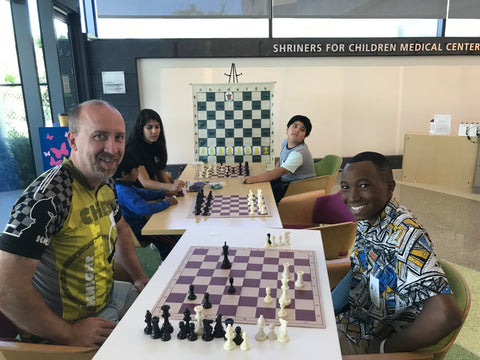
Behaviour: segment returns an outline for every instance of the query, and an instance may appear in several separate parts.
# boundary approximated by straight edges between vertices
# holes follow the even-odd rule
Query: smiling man
[[[461,324],[461,312],[451,294],[446,277],[437,260],[429,235],[410,212],[393,198],[395,183],[389,162],[383,155],[373,152],[364,152],[354,156],[343,169],[341,183],[342,199],[358,222],[356,238],[351,257],[351,271],[338,287],[348,286],[348,307],[336,316],[342,354],[378,353],[411,351],[434,344]]]
[[[138,260],[127,224],[123,218],[117,202],[112,176],[123,156],[125,143],[125,126],[122,116],[113,106],[101,100],[92,100],[76,106],[70,113],[68,138],[72,154],[59,165],[42,174],[28,187],[14,206],[8,223],[0,239],[0,310],[18,326],[23,341],[46,341],[65,345],[94,346],[103,343],[148,280]],[[113,281],[113,255],[120,262],[135,281],[135,288],[131,283]]]

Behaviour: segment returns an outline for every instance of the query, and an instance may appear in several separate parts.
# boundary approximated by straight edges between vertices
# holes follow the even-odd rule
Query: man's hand
[[[243,183],[246,184],[251,184],[259,182],[257,179],[257,176],[246,176],[244,179]]]
[[[65,345],[76,346],[97,347],[104,343],[104,342],[116,326],[116,323],[100,318],[91,317],[80,320],[72,325],[72,331]]]

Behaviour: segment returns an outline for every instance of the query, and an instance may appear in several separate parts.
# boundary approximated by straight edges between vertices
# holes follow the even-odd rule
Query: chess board
[[[218,314],[222,314],[224,318],[233,318],[236,324],[256,324],[259,316],[263,315],[267,323],[274,321],[278,326],[279,299],[281,295],[282,275],[285,263],[289,263],[291,277],[289,283],[289,296],[292,302],[286,309],[288,314],[285,318],[288,322],[288,326],[318,328],[325,328],[325,322],[318,279],[316,260],[314,251],[300,250],[292,250],[285,248],[256,249],[248,248],[230,248],[228,257],[232,265],[232,269],[221,269],[223,258],[222,247],[190,247],[190,248],[171,280],[151,311],[153,315],[161,317],[161,305],[170,304],[171,319],[182,320],[185,309],[190,309],[193,318],[195,314],[194,307],[202,304],[204,293],[209,292],[212,308],[204,310],[204,318],[215,319]],[[297,271],[303,271],[304,287],[300,289],[293,288]],[[267,305],[264,301],[266,287],[271,287],[272,302]],[[189,285],[194,285],[197,300],[188,300]],[[235,293],[228,293],[229,277],[234,277]]]
[[[216,218],[233,217],[270,217],[272,216],[269,210],[268,201],[263,197],[263,203],[265,207],[265,214],[260,214],[257,204],[257,197],[254,193],[253,197],[253,201],[255,205],[253,216],[250,212],[250,208],[248,204],[248,195],[213,195],[210,206],[210,210],[207,214],[203,214],[204,205],[207,200],[206,194],[201,208],[203,213],[200,215],[195,215],[195,211],[196,201],[194,201],[190,210],[188,217],[190,218],[200,216]]]
[[[229,178],[243,177],[247,176],[245,167],[244,163],[240,168],[239,164],[216,164],[205,164],[204,166],[198,167],[196,172],[195,179],[197,180],[201,179],[218,178]],[[251,172],[249,175],[253,175]]]
[[[273,93],[274,83],[236,84],[192,84],[194,113],[195,160],[207,163],[238,163],[247,161],[252,162],[262,162],[266,164],[274,164],[274,152]]]

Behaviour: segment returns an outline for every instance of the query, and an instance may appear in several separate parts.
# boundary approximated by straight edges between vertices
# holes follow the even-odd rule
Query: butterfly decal
[[[64,155],[66,156],[70,153],[69,152],[66,147],[66,143],[65,142],[63,143],[62,144],[60,149],[52,148],[49,149],[54,153],[54,154],[57,159],[61,159],[63,154]]]
[[[50,157],[50,166],[54,166],[59,165],[62,163],[62,159],[58,160],[56,160],[52,157]]]
[[[47,136],[46,134],[48,140],[52,140],[54,136],[53,135],[49,135],[47,132]]]
[[[47,152],[43,152],[44,156],[47,157],[51,156],[51,152],[49,151]]]

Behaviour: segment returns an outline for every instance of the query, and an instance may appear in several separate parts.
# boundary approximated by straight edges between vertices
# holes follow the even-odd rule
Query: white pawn
[[[258,341],[262,341],[266,339],[267,337],[267,336],[264,331],[265,323],[265,321],[263,315],[260,315],[257,322],[258,331],[255,337],[256,340]]]
[[[227,339],[224,344],[224,348],[227,350],[231,350],[235,349],[236,345],[236,344],[233,340],[235,336],[235,334],[233,328],[231,324],[228,324],[226,330],[225,338]]]
[[[286,232],[285,233],[285,246],[289,246],[291,245],[290,242],[290,232],[288,231]]]
[[[269,236],[267,235],[265,240],[265,244],[264,247],[266,248],[270,248],[271,246],[269,242]]]
[[[266,296],[264,298],[264,302],[267,304],[271,303],[273,300],[273,298],[271,296],[271,289],[272,288],[268,287],[266,289]]]
[[[267,337],[269,340],[273,341],[277,339],[277,335],[275,333],[275,325],[274,323],[270,323],[269,325],[269,329],[270,329],[269,333]]]
[[[303,278],[304,272],[302,271],[297,271],[297,279],[295,283],[295,288],[303,288],[305,285]]]
[[[202,321],[204,317],[203,314],[203,306],[201,305],[199,305],[194,307],[196,323],[195,326],[195,333],[200,336],[204,335],[203,334],[203,321]]]
[[[275,235],[271,235],[271,240],[272,244],[271,245],[272,247],[276,247],[277,246],[275,238]]]
[[[283,342],[288,342],[289,340],[289,336],[287,332],[287,327],[288,321],[285,320],[280,318],[279,320],[280,322],[280,326],[279,330],[278,341]]]
[[[285,302],[281,297],[280,301],[280,305],[281,309],[279,310],[278,315],[279,318],[283,318],[287,316],[288,314],[288,313],[285,309],[286,304],[285,303]]]
[[[248,332],[244,330],[242,333],[242,336],[243,340],[240,346],[240,349],[244,351],[247,351],[251,349],[251,345],[248,341]]]
[[[282,235],[279,235],[279,246],[284,246],[285,245],[282,239]]]

